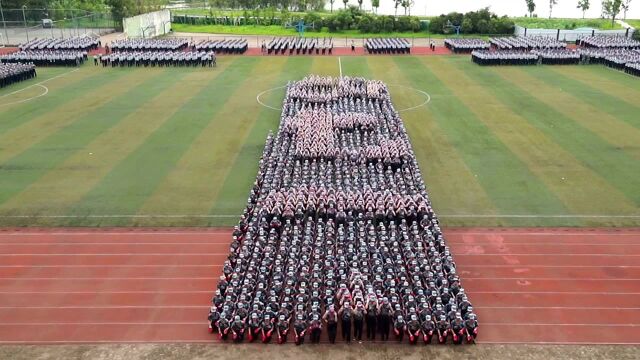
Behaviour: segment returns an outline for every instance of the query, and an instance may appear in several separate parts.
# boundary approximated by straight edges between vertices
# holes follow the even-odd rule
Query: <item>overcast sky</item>
[[[411,12],[414,15],[427,15],[431,16],[454,11],[463,12],[473,11],[488,6],[491,10],[499,15],[519,16],[523,16],[527,13],[525,0],[416,0]],[[579,18],[582,17],[581,10],[577,9],[578,0],[558,0],[558,4],[554,6],[553,13],[553,17]],[[549,13],[549,0],[536,0],[536,12],[539,17],[548,17]],[[601,0],[591,0],[591,9],[587,12],[586,16],[592,18],[600,17],[601,11]],[[640,0],[632,0],[630,10],[626,16],[630,19],[640,19]],[[379,13],[389,14],[394,15],[394,6],[393,0],[380,0],[380,6]],[[342,0],[336,0],[334,3],[334,8],[342,8],[343,4]],[[370,0],[364,0],[364,8],[371,9]],[[350,0],[350,3],[357,5],[357,0]],[[402,8],[398,8],[398,13],[403,13]]]

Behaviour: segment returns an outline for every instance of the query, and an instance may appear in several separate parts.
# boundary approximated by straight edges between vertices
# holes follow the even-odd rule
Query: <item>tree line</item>
[[[601,0],[601,8],[602,10],[601,17],[611,19],[613,25],[621,13],[623,14],[623,18],[626,19],[632,0]],[[591,0],[577,0],[577,9],[581,10],[583,19],[585,18],[585,14],[591,7]],[[527,11],[530,17],[538,16],[533,13],[536,8],[536,0],[525,0]],[[552,18],[552,12],[555,5],[557,5],[559,0],[548,0],[549,8],[549,18]]]

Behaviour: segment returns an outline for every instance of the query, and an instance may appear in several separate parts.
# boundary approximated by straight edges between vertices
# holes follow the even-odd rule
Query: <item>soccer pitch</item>
[[[234,226],[247,200],[267,133],[278,126],[285,84],[308,74],[362,76],[385,81],[406,125],[436,212],[446,226],[640,226],[640,80],[601,66],[478,67],[467,56],[259,57],[219,57],[217,68],[99,68],[87,65],[77,70],[62,68],[42,68],[35,80],[0,90],[0,226]]]

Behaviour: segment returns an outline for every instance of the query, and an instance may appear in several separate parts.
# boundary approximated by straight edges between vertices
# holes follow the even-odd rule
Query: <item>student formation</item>
[[[246,207],[233,233],[233,237],[208,317],[210,331],[226,341],[301,344],[309,342],[395,341],[399,343],[472,342],[478,333],[478,319],[464,290],[453,258],[433,209],[406,131],[384,83],[360,78],[311,76],[288,84],[278,131],[268,137]]]
[[[577,40],[574,48],[569,48],[566,43],[559,41],[554,38],[542,36],[520,37],[491,38],[489,42],[479,39],[445,39],[445,45],[455,53],[471,53],[472,61],[480,65],[527,65],[548,64],[552,65],[573,64],[601,64],[624,71],[630,74],[638,76],[638,69],[640,65],[640,41],[623,36],[594,35],[582,37]]]

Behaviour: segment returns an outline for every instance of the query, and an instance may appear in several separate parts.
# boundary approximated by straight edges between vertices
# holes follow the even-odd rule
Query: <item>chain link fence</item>
[[[110,13],[93,13],[77,9],[2,9],[0,16],[0,45],[7,46],[15,46],[37,38],[65,38],[88,35],[103,35],[115,31],[116,24]]]

